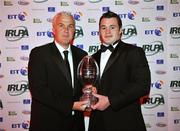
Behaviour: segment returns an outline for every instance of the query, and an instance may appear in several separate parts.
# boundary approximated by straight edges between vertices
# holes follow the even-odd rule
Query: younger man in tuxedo
[[[144,52],[142,48],[129,44],[125,43],[121,41],[122,31],[122,24],[121,20],[117,14],[113,12],[109,11],[101,16],[99,23],[99,27],[100,39],[102,43],[101,49],[94,54],[93,57],[97,62],[100,68],[100,80],[96,83],[97,90],[97,94],[93,95],[98,98],[98,103],[92,106],[93,111],[91,113],[89,127],[89,131],[146,131],[146,129],[141,110],[141,105],[138,100],[143,96],[147,95],[150,90],[150,72],[147,60]]]

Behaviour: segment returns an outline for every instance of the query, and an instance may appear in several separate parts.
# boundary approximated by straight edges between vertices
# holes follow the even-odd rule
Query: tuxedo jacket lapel
[[[110,56],[105,67],[102,75],[109,69],[120,55],[123,49],[122,48],[123,44],[124,45],[121,41],[119,42],[118,43],[118,44],[115,49]]]
[[[56,65],[57,63],[58,69],[61,71],[59,72],[63,72],[62,73],[67,80],[68,82],[68,84],[73,85],[71,84],[72,82],[69,78],[68,76],[69,74],[67,70],[64,61],[63,63],[63,59],[59,51],[55,45],[55,43],[52,43],[52,52],[53,56],[52,54],[52,60],[53,60]]]
[[[71,50],[73,55],[72,54],[73,61],[73,65],[74,79],[74,92],[75,92],[77,85],[78,80],[77,75],[77,69],[79,62],[78,64],[77,58],[78,56],[76,52],[75,51],[73,46],[71,46]]]

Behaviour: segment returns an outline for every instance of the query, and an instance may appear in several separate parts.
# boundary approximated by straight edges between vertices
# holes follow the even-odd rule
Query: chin
[[[106,41],[105,43],[108,45],[112,44],[114,42],[110,41]]]

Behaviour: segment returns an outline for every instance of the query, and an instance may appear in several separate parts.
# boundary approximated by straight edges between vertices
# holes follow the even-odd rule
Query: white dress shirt
[[[101,53],[100,62],[100,78],[102,76],[104,69],[110,56],[112,52],[111,51],[107,49],[106,51]],[[115,44],[111,46],[115,47],[114,48],[118,45],[116,44]],[[101,43],[105,46],[110,46],[108,45]]]
[[[73,67],[74,69],[73,64],[72,52],[70,47],[72,45],[69,45],[69,47],[66,49],[65,49],[59,44],[55,41],[55,44],[61,54],[61,55],[64,60],[64,55],[63,51],[67,50],[68,52],[68,59],[70,67],[72,82],[72,87],[74,87],[74,74],[73,69],[74,71]]]

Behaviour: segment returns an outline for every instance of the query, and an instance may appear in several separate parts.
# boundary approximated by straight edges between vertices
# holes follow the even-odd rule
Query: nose
[[[69,28],[68,27],[64,27],[64,31],[67,32],[69,31]]]
[[[106,28],[106,33],[110,33],[111,32],[110,28]]]

